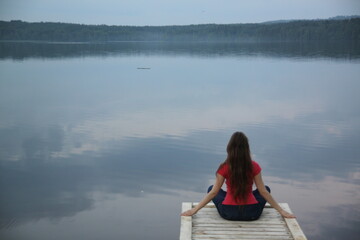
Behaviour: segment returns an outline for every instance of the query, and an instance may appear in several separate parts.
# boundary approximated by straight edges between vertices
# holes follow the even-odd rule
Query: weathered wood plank
[[[180,240],[187,240],[191,239],[196,240],[233,239],[250,240],[274,240],[306,240],[306,238],[296,220],[297,219],[284,219],[277,211],[267,204],[262,215],[258,220],[252,221],[231,221],[223,219],[218,213],[213,203],[210,203],[192,217],[182,217],[181,231],[180,236]],[[198,204],[196,203],[186,203],[186,205],[183,204],[183,212]],[[290,212],[291,211],[287,204],[280,204],[284,209]],[[182,231],[187,227],[188,231]],[[189,231],[189,225],[190,227],[190,234]]]
[[[301,228],[298,223],[296,219],[292,218],[285,218],[285,221],[294,239],[295,240],[307,240],[307,239]],[[285,210],[291,213],[293,213],[292,212],[288,204],[286,203],[280,203],[279,205]]]
[[[235,238],[235,239],[240,240],[281,240],[284,238],[271,238],[255,237],[243,237],[239,238]],[[212,238],[204,236],[202,237],[198,237],[194,236],[192,240],[208,240],[225,239],[229,239],[225,237],[220,238],[216,237],[214,237]],[[287,238],[283,239],[286,240],[290,240]],[[289,239],[291,240],[293,238]]]
[[[289,233],[289,231],[283,228],[246,228],[228,227],[219,228],[215,227],[193,227],[193,232],[200,231],[205,231],[209,230],[214,231],[227,231],[231,232],[233,231],[250,232],[284,232]]]
[[[224,219],[218,214],[202,214],[198,213],[200,214],[196,214],[196,218],[201,219],[205,218],[220,219]],[[266,216],[262,216],[258,219],[260,220],[265,219],[278,219],[282,220],[283,218],[281,216],[277,215],[264,215]]]
[[[200,223],[213,223],[222,224],[226,224],[228,223],[219,219],[205,219],[207,220],[201,219],[193,219],[192,221],[197,224]],[[256,223],[261,224],[285,224],[285,221],[276,220],[272,221],[268,220],[269,221],[257,220]]]
[[[181,216],[181,220],[180,235],[180,240],[191,240],[192,238],[192,217],[190,216]],[[192,203],[190,202],[185,202],[183,203],[182,204],[182,212],[189,210],[192,208]]]
[[[226,229],[230,228],[239,229],[237,228],[244,229],[250,229],[255,231],[258,229],[266,229],[275,231],[278,229],[282,231],[286,231],[287,230],[286,225],[282,224],[276,225],[268,225],[264,224],[254,225],[242,225],[232,224],[220,225],[220,226],[217,224],[195,224],[197,225],[193,226],[193,229],[200,228],[204,229],[209,228],[218,229],[216,228],[222,229]]]
[[[254,237],[244,237],[238,238],[240,237],[236,237],[231,239],[242,240],[291,240],[294,238],[277,238],[279,237],[272,238]],[[208,236],[210,237],[205,236],[203,237],[195,237],[191,239],[194,240],[223,240],[230,239],[225,236],[220,238],[215,236]]]
[[[254,236],[289,236],[289,233],[287,232],[273,232],[253,231],[249,231],[233,230],[229,230],[227,229],[226,231],[222,230],[217,231],[215,230],[193,230],[192,233],[194,235],[234,235],[241,236],[245,235]]]
[[[256,237],[243,237],[239,238],[235,238],[235,239],[242,240],[282,240],[283,238],[272,238]],[[214,237],[212,238],[204,236],[200,237],[195,236],[194,235],[193,240],[206,240],[223,239],[227,239],[226,236],[222,237],[223,238]],[[285,238],[286,239],[284,240],[288,240],[290,239],[289,238]],[[291,239],[289,240],[291,240],[292,238]]]
[[[212,213],[214,214],[218,212],[214,212],[214,209],[216,208],[209,208],[205,207],[201,209],[197,214],[202,213]],[[280,215],[275,209],[264,209],[263,214],[269,214]]]
[[[220,217],[220,215],[216,212],[217,213],[204,212],[200,212],[200,211],[195,215],[198,217]],[[259,218],[282,218],[280,214],[265,214],[265,213]]]
[[[206,208],[206,207],[202,209],[196,214],[209,214],[218,215],[218,212],[213,210],[217,210],[214,208]],[[276,210],[274,211],[270,211],[270,209],[264,209],[264,210],[262,214],[263,215],[274,215],[281,216]]]
[[[240,240],[239,239],[243,240],[243,238],[254,240],[253,239],[269,240],[271,239],[282,240],[289,240],[293,239],[292,237],[288,236],[264,236],[266,237],[258,236],[250,236],[232,235],[197,235],[192,239],[236,239]]]

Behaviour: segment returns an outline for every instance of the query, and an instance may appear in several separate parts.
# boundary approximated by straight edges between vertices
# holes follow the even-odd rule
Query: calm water
[[[179,239],[181,201],[200,201],[209,185],[214,181],[215,171],[226,155],[225,148],[230,135],[238,129],[249,136],[254,159],[263,167],[263,179],[272,189],[273,196],[280,202],[288,202],[309,239],[355,239],[359,236],[360,212],[360,47],[347,44],[323,44],[311,45],[289,44],[194,44],[130,43],[93,44],[0,43],[0,239],[55,239]]]

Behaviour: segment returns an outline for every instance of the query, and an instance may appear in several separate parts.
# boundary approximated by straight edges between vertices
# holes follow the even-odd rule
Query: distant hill
[[[349,16],[337,16],[329,18],[329,20],[345,20],[357,18],[360,18],[360,15],[353,15]]]
[[[223,42],[250,42],[254,41],[261,42],[295,42],[318,41],[351,41],[360,42],[360,17],[354,16],[345,17],[339,16],[334,18],[325,20],[283,20],[264,23],[242,24],[208,24],[177,26],[119,26],[97,25],[72,24],[66,23],[43,22],[31,23],[18,20],[12,21],[0,21],[0,40],[15,41],[36,41],[69,42],[137,41],[197,41],[214,42],[218,41]]]
[[[262,24],[286,23],[296,21],[313,21],[330,20],[347,20],[351,19],[360,18],[360,15],[353,15],[349,16],[337,16],[325,19],[312,19],[308,20],[302,19],[284,20],[278,20],[262,22]]]

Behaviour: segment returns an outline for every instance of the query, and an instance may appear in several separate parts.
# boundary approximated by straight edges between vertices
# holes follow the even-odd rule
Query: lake
[[[142,42],[79,43],[0,42],[0,238],[9,240],[78,239],[179,239],[181,202],[202,200],[208,186],[214,182],[216,168],[225,160],[227,143],[233,131],[243,131],[249,138],[253,158],[261,165],[263,178],[277,201],[289,203],[308,239],[357,239],[360,233],[360,85],[360,44],[340,43],[180,43]]]

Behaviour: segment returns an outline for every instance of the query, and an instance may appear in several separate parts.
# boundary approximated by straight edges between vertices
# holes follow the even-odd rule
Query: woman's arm
[[[195,214],[209,202],[217,195],[223,184],[225,179],[224,178],[223,176],[217,173],[216,176],[215,184],[214,184],[212,189],[211,190],[202,200],[197,206],[189,210],[182,213],[181,216],[191,216]]]
[[[262,179],[261,173],[260,173],[254,177],[255,184],[260,193],[270,205],[278,211],[283,217],[288,218],[294,218],[296,217],[292,214],[282,209],[276,201],[272,196],[266,189]]]

